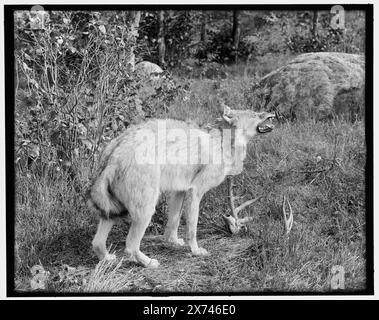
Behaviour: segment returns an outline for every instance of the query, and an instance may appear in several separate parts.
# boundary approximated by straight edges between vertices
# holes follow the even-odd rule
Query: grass
[[[75,180],[70,179],[62,172],[52,178],[36,176],[32,172],[16,175],[16,193],[15,256],[16,268],[15,281],[16,291],[30,291],[30,268],[38,263],[50,274],[45,279],[47,291],[60,292],[247,292],[278,291],[282,292],[303,291],[321,292],[330,291],[331,270],[334,265],[341,265],[345,271],[345,290],[365,289],[365,167],[366,155],[364,122],[360,121],[353,123],[342,120],[331,122],[308,121],[280,124],[272,133],[257,138],[250,144],[244,172],[236,178],[237,194],[246,198],[264,195],[262,199],[243,212],[253,217],[246,233],[232,236],[223,233],[220,215],[228,211],[227,192],[225,183],[207,193],[201,203],[198,236],[200,245],[209,250],[210,255],[206,257],[192,257],[188,248],[177,248],[165,243],[160,236],[163,230],[166,206],[163,198],[142,243],[142,251],[160,261],[161,267],[155,270],[146,269],[126,260],[122,253],[128,227],[126,221],[115,226],[108,240],[118,258],[115,262],[98,262],[91,248],[91,242],[96,230],[96,218],[88,211],[84,199],[90,176],[87,163],[80,163]],[[219,89],[214,89],[212,80],[194,80],[188,97],[175,102],[165,116],[192,120],[204,124],[219,116],[217,96],[223,96],[234,109],[248,107],[252,95],[247,77],[222,80]],[[284,194],[290,199],[294,214],[294,226],[288,239],[284,236],[281,218],[281,199]]]

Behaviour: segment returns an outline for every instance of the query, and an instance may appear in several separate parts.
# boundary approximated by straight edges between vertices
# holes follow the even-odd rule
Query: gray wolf
[[[184,121],[154,119],[128,127],[126,131],[107,145],[100,156],[100,164],[89,192],[88,205],[100,213],[100,219],[95,237],[92,242],[93,248],[99,259],[115,259],[114,255],[109,253],[106,248],[106,239],[117,218],[128,215],[131,222],[126,241],[125,253],[130,258],[146,267],[159,267],[158,260],[150,258],[140,251],[140,244],[154,212],[160,193],[164,191],[170,194],[168,206],[168,219],[164,234],[166,241],[182,246],[188,244],[193,255],[207,255],[207,250],[198,246],[196,235],[200,201],[206,192],[222,183],[226,176],[238,174],[242,171],[248,141],[256,135],[271,131],[273,127],[271,120],[276,117],[274,113],[256,112],[249,110],[233,110],[224,105],[223,115],[212,129],[205,129]],[[188,209],[186,213],[186,241],[178,237],[178,229],[183,201],[187,193],[190,193]]]

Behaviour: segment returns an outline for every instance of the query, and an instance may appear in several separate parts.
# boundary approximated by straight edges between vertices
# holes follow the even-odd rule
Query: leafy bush
[[[327,11],[255,11],[241,10],[239,14],[240,27],[241,33],[239,38],[238,53],[238,61],[250,61],[269,54],[281,55],[302,53],[306,52],[335,51],[349,53],[363,53],[365,49],[365,13],[360,11],[345,11],[345,29],[333,29],[331,25],[332,14]],[[221,11],[165,11],[164,26],[166,53],[165,57],[169,67],[181,67],[185,59],[193,59],[200,63],[216,62],[222,64],[229,64],[235,61],[236,52],[233,43],[233,16],[232,11]],[[146,60],[158,62],[158,11],[144,11],[140,25],[138,53]]]
[[[16,153],[18,168],[23,171],[32,166],[41,174],[50,175],[59,170],[71,170],[74,175],[77,163],[84,161],[92,168],[101,145],[116,136],[131,123],[136,122],[165,110],[180,91],[180,86],[168,74],[158,81],[152,82],[140,76],[133,68],[135,36],[127,22],[131,20],[130,12],[101,12],[49,12],[41,29],[30,28],[31,16],[23,12],[18,12],[15,27],[17,78],[16,89]]]

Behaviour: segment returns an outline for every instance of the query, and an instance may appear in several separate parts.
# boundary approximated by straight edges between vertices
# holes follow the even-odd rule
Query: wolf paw
[[[116,259],[116,255],[114,254],[106,253],[103,259],[103,260],[110,261],[114,260]]]
[[[194,250],[192,250],[192,254],[196,256],[204,256],[209,254],[207,250],[203,248],[200,247]]]
[[[172,238],[167,238],[167,241],[170,243],[175,244],[173,245],[183,246],[185,245],[185,241],[183,239],[179,238],[174,239]]]
[[[183,246],[185,245],[185,241],[181,238],[178,238],[175,243],[176,245]]]
[[[138,264],[138,261],[135,255],[127,250],[125,250],[125,256],[126,260],[132,262],[137,262]]]
[[[150,259],[150,260],[149,264],[145,267],[150,268],[158,268],[160,264],[159,263],[156,259]]]

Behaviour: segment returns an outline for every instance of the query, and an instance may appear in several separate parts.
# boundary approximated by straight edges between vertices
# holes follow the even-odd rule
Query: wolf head
[[[261,112],[255,112],[251,110],[234,110],[225,105],[224,104],[223,118],[228,124],[237,129],[241,129],[246,137],[250,139],[257,134],[261,134],[269,132],[273,130],[274,126],[272,120],[276,117],[275,113]]]

